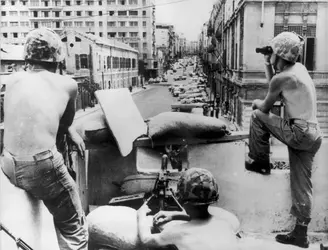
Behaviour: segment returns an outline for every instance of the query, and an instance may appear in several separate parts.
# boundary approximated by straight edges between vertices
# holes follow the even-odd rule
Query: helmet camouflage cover
[[[273,53],[274,53],[282,58],[287,61],[294,63],[296,62],[298,58],[302,53],[303,46],[304,42],[303,43],[303,38],[301,37],[297,34],[293,32],[282,32],[272,39],[271,44],[272,50],[273,48]]]
[[[60,62],[64,60],[65,56],[63,44],[58,34],[52,30],[47,28],[38,28],[40,29],[35,29],[29,32],[27,36],[26,41],[24,48],[24,59],[27,60],[39,61],[48,62]]]
[[[177,185],[177,198],[183,202],[181,203],[189,203],[195,205],[202,205],[215,203],[218,199],[219,195],[217,182],[213,176],[208,170],[199,168],[191,168],[182,173]]]

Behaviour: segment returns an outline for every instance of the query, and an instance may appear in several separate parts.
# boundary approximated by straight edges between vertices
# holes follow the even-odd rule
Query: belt
[[[6,148],[2,149],[7,152],[11,155],[14,160],[19,161],[39,161],[51,158],[53,158],[54,154],[57,152],[57,148],[55,144],[51,149],[38,153],[34,155],[15,155],[11,154]]]
[[[297,124],[310,127],[315,128],[317,128],[318,124],[317,123],[309,122],[306,121],[302,119],[290,119],[289,121],[290,125]]]

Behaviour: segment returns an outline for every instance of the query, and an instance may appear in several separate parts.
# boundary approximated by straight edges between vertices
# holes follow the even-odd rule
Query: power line
[[[117,11],[130,11],[142,9],[153,8],[157,6],[162,6],[166,5],[175,4],[181,2],[190,1],[188,0],[177,0],[179,1],[174,1],[166,3],[160,4],[154,4],[146,6],[139,7],[135,8],[127,9],[124,10],[120,9]],[[61,20],[66,21],[79,19],[92,18],[90,17],[104,16],[109,15],[109,10],[108,13],[100,15],[81,16],[71,18],[63,19]],[[146,18],[150,18],[148,17],[143,17]],[[134,18],[136,17],[131,17]],[[142,18],[141,16],[140,18]]]

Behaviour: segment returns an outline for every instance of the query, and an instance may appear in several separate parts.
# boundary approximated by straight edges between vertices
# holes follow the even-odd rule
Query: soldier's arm
[[[77,95],[77,83],[73,80],[69,79],[68,82],[68,86],[67,90],[69,95],[69,100],[66,107],[65,111],[61,118],[60,123],[62,130],[66,132],[71,125],[72,125],[75,114],[75,103]]]
[[[76,146],[82,158],[84,158],[85,145],[83,140],[76,130],[72,125],[74,119],[76,106],[75,103],[76,103],[77,91],[78,91],[77,84],[74,80],[70,79],[69,85],[68,88],[69,100],[67,104],[66,109],[60,121],[59,133],[67,133]]]
[[[269,85],[269,89],[265,99],[263,100],[256,99],[253,103],[253,109],[258,109],[265,113],[268,113],[271,109],[276,101],[278,100],[283,89],[283,86],[288,84],[293,80],[292,77],[284,75],[275,75],[271,80]]]
[[[177,239],[181,237],[182,233],[183,232],[176,234],[175,232],[167,230],[157,234],[152,234],[151,231],[151,224],[150,226],[149,221],[147,218],[147,213],[151,211],[145,203],[138,211],[137,215],[138,217],[138,235],[141,243],[146,247],[158,247],[170,245],[173,245]]]

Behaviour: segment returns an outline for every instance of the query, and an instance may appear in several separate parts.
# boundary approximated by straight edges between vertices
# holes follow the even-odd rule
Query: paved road
[[[143,118],[146,119],[154,116],[158,114],[163,112],[167,112],[171,111],[171,103],[176,101],[176,97],[175,99],[168,90],[168,86],[148,85],[148,89],[144,91],[139,92],[133,95],[133,98]],[[182,70],[180,69],[174,75],[169,74],[168,77],[168,84],[171,84],[175,75],[182,75]],[[185,83],[190,79],[187,76],[187,80],[178,82],[182,84]],[[192,68],[191,67],[187,69],[188,73]]]

